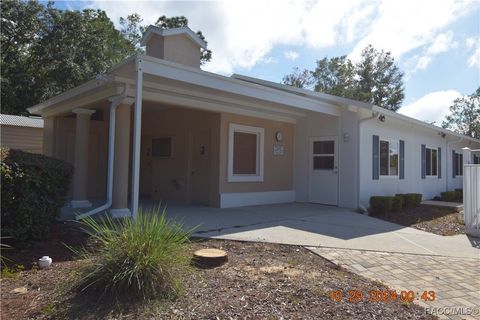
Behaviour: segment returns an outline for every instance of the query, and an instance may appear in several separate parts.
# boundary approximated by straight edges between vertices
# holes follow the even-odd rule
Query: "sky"
[[[425,121],[441,124],[455,98],[473,93],[480,84],[480,0],[323,0],[293,1],[276,0],[206,1],[120,1],[90,0],[86,1],[56,1],[55,6],[64,9],[98,8],[105,11],[118,28],[119,18],[135,12],[141,15],[144,24],[153,24],[161,15],[172,16],[184,15],[189,19],[189,27],[195,31],[202,30],[214,57],[202,69],[224,75],[236,73],[278,82],[295,67],[313,70],[316,61],[326,57],[346,55],[355,61],[363,48],[369,44],[392,53],[398,66],[404,74],[405,98],[400,113]]]

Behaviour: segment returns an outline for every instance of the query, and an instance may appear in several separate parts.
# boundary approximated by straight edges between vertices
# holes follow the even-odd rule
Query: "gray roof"
[[[44,124],[44,122],[42,118],[38,117],[30,117],[18,116],[14,115],[0,114],[0,125],[6,125],[23,127],[42,128],[43,128]]]

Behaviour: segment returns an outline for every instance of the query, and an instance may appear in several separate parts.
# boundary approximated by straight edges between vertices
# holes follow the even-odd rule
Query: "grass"
[[[182,282],[182,277],[190,270],[189,239],[193,230],[185,230],[182,225],[166,218],[165,210],[158,207],[148,210],[140,209],[137,219],[127,218],[118,220],[107,217],[103,217],[97,221],[89,217],[82,221],[84,231],[90,236],[89,240],[90,248],[84,248],[79,251],[72,248],[82,259],[87,261],[81,272],[81,276],[76,288],[83,292],[87,291],[100,292],[104,295],[118,299],[125,298],[131,299],[136,298],[146,299],[151,298],[174,298],[180,295],[183,289]]]

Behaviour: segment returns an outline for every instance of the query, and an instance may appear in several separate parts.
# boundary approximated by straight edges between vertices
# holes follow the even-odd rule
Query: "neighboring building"
[[[4,114],[0,114],[0,128],[1,146],[13,149],[18,149],[29,152],[36,153],[43,153],[43,119],[36,117],[28,117]]]
[[[300,201],[355,208],[367,205],[371,195],[392,195],[396,193],[419,192],[426,198],[434,197],[441,192],[461,186],[461,151],[463,147],[480,149],[480,141],[365,103],[321,93],[299,89],[262,80],[238,75],[227,77],[200,70],[200,49],[206,44],[187,28],[161,30],[150,25],[142,41],[148,55],[136,55],[111,69],[104,75],[29,109],[31,113],[41,115],[45,121],[44,151],[48,155],[69,161],[75,166],[71,206],[76,207],[90,206],[93,198],[107,198],[106,204],[97,211],[111,206],[114,217],[135,213],[142,199],[225,207]]]

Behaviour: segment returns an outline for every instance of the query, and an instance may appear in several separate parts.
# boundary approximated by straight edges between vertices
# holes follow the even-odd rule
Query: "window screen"
[[[252,175],[257,174],[257,150],[258,152],[257,139],[258,135],[257,134],[241,132],[234,132],[233,153],[233,174],[250,174]]]
[[[161,138],[153,139],[152,142],[152,157],[155,157],[168,158],[172,157],[172,137],[168,137],[166,138]]]

